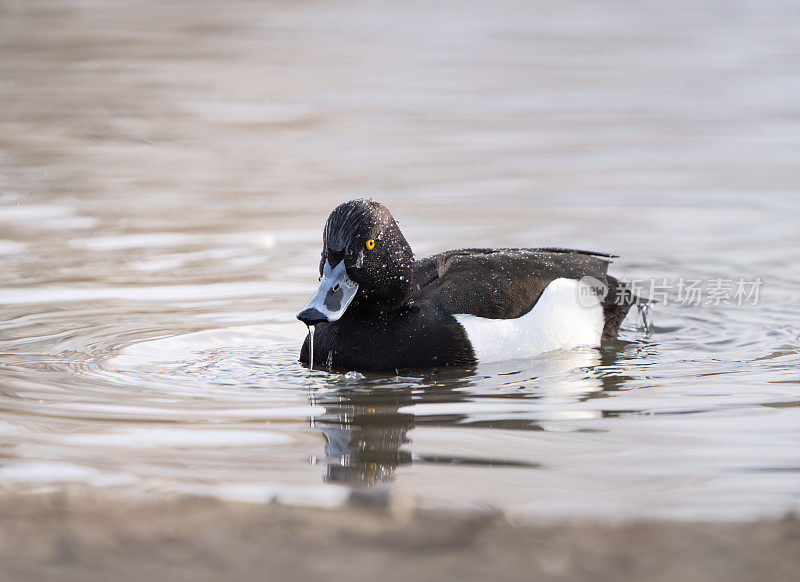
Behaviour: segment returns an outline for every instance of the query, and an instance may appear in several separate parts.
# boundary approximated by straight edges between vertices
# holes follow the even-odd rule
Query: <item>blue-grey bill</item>
[[[343,259],[336,267],[331,267],[327,260],[324,265],[322,278],[318,290],[298,314],[298,318],[303,319],[301,315],[315,310],[330,322],[338,320],[344,313],[354,298],[358,289],[358,284],[350,279],[347,274]]]

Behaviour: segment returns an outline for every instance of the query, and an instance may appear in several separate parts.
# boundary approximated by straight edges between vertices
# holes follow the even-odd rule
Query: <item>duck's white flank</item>
[[[600,345],[604,323],[603,313],[599,298],[592,294],[586,283],[572,279],[561,278],[553,281],[546,287],[533,309],[523,316],[513,319],[489,319],[467,314],[455,314],[454,316],[464,329],[473,348],[477,360],[482,363],[527,358],[556,349],[570,349],[582,346],[596,347]]]

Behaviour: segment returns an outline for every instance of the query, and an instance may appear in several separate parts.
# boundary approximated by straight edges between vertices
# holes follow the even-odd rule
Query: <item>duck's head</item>
[[[390,309],[402,304],[411,292],[413,281],[413,252],[388,209],[376,202],[369,200],[354,200],[342,204],[333,210],[326,223],[323,234],[323,246],[319,270],[321,275],[319,289],[302,310],[297,314],[297,318],[308,325],[338,320],[353,302],[363,308]]]

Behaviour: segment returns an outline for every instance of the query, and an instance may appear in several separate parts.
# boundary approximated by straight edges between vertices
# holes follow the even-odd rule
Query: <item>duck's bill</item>
[[[308,325],[314,325],[325,321],[334,322],[342,316],[354,298],[358,289],[358,284],[351,280],[347,274],[343,260],[335,267],[331,267],[327,260],[324,265],[322,278],[318,290],[301,311],[297,314],[297,318]]]

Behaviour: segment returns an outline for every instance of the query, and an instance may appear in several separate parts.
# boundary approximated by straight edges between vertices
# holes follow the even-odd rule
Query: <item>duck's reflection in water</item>
[[[399,408],[411,401],[411,389],[407,389],[387,390],[385,394],[372,394],[368,392],[341,390],[337,395],[339,403],[327,405],[325,414],[315,419],[316,426],[320,429],[326,440],[325,451],[327,470],[325,480],[329,482],[340,482],[370,486],[392,480],[397,467],[411,463],[411,453],[401,447],[409,442],[407,434],[414,424],[413,414],[397,412]]]
[[[370,376],[353,381],[345,376],[332,376],[329,389],[318,391],[311,395],[314,404],[325,407],[325,412],[311,419],[311,425],[320,430],[325,439],[326,481],[369,487],[393,480],[398,468],[415,463],[519,467],[538,468],[537,462],[513,460],[514,451],[499,450],[497,456],[481,457],[413,454],[409,449],[409,431],[418,426],[431,426],[509,430],[542,430],[555,419],[587,418],[587,410],[573,405],[619,389],[625,380],[603,368],[614,364],[614,353],[591,350],[577,353],[563,353],[525,363],[516,369],[488,367],[448,370],[416,376]]]

